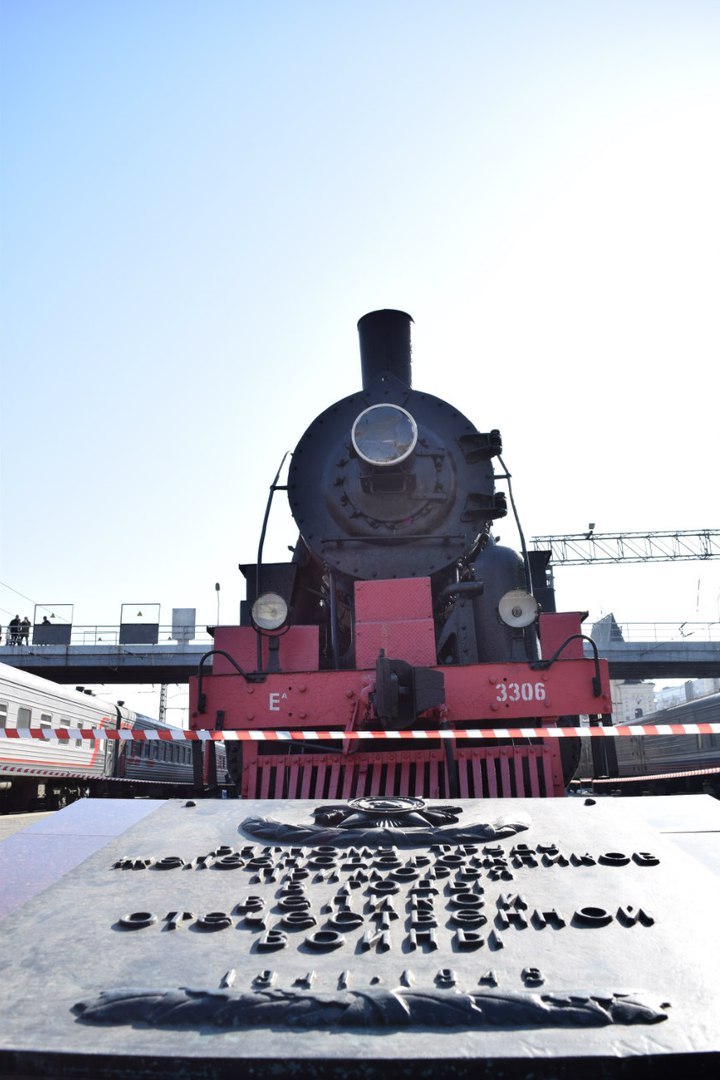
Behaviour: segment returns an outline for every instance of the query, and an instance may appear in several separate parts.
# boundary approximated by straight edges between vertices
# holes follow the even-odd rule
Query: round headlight
[[[352,442],[357,454],[370,465],[383,466],[401,463],[410,455],[416,446],[418,434],[416,422],[409,412],[398,406],[387,404],[372,405],[362,412],[355,420],[352,430]]]
[[[256,599],[252,607],[252,621],[260,630],[277,630],[286,622],[288,614],[288,605],[282,597],[274,593],[265,593]]]
[[[501,621],[511,628],[523,628],[529,626],[536,620],[539,608],[536,600],[531,594],[521,589],[507,591],[501,599],[498,608],[498,613]]]

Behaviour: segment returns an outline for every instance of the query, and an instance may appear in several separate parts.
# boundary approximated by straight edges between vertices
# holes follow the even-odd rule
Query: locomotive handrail
[[[531,662],[529,667],[533,670],[546,670],[555,662],[570,643],[575,640],[581,640],[589,643],[592,648],[595,668],[595,675],[592,680],[593,697],[600,697],[602,692],[600,668],[598,648],[594,640],[587,635],[581,634],[573,634],[562,643],[551,658]]]
[[[453,595],[460,595],[471,596],[482,595],[484,591],[484,581],[459,581],[453,582],[443,588],[440,594],[440,599],[445,599]]]
[[[406,534],[390,536],[370,535],[365,536],[323,537],[319,542],[324,544],[329,543],[341,544],[352,543],[394,543],[410,541],[425,541],[423,542],[458,540],[463,538],[460,534],[441,534],[437,533],[430,536],[421,534]]]
[[[256,601],[261,595],[262,569],[263,550],[272,503],[276,490],[287,490],[287,486],[278,485],[280,474],[287,458],[292,455],[290,451],[286,451],[283,456],[274,479],[270,485],[268,498],[263,519],[259,541],[256,569],[255,592]],[[257,634],[257,664],[259,670],[262,666],[262,644],[261,635]]]
[[[265,682],[266,676],[262,673],[246,673],[229,653],[223,650],[217,649],[212,649],[205,653],[200,659],[198,666],[198,681],[197,706],[198,712],[202,714],[206,712],[206,694],[202,691],[203,673],[203,665],[208,658],[215,655],[221,655],[226,659],[247,682],[256,683]]]
[[[507,480],[509,498],[520,541],[526,581],[526,587],[529,594],[533,595],[533,588],[532,575],[527,547],[524,534],[514,499],[511,480],[511,474],[505,463],[501,454],[498,454],[498,460],[505,472],[504,478]]]

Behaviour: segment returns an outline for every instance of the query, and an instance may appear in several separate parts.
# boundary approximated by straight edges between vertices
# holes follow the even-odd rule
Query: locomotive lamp
[[[252,621],[256,628],[262,631],[275,631],[280,629],[286,622],[288,615],[288,606],[285,600],[276,593],[268,592],[257,598],[252,606]]]
[[[527,646],[525,640],[525,631],[536,622],[539,612],[538,604],[532,594],[523,589],[517,588],[505,592],[499,602],[497,610],[499,620],[511,630],[510,657],[512,661],[522,661],[528,658]]]
[[[352,444],[359,457],[370,465],[382,466],[399,464],[408,458],[415,448],[418,436],[417,424],[411,414],[400,406],[389,404],[377,404],[369,407],[358,416],[353,425],[352,432]]]
[[[522,589],[513,589],[504,594],[498,605],[498,614],[502,622],[509,627],[516,629],[528,627],[537,619],[539,611],[537,602],[531,594]]]

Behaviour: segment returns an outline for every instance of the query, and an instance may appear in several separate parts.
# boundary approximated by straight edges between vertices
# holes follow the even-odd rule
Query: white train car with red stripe
[[[208,790],[209,777],[194,773],[191,746],[180,741],[156,739],[97,739],[76,736],[79,728],[85,731],[129,729],[140,733],[173,729],[120,704],[103,701],[95,696],[50,681],[8,665],[0,664],[0,812],[43,806],[57,808],[83,796],[133,797],[141,794],[147,797],[167,797]],[[221,779],[224,775],[224,748],[219,748],[217,765]],[[56,735],[51,739],[42,738],[49,731]],[[18,738],[16,732],[32,736]]]

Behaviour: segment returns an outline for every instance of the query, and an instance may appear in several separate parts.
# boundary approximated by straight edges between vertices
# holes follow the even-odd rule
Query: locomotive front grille
[[[488,798],[543,797],[562,796],[565,792],[562,765],[558,746],[551,743],[544,745],[526,745],[459,748],[456,752],[460,798]]]
[[[346,800],[367,795],[404,795],[428,798],[493,798],[562,796],[565,789],[559,747],[553,743],[504,746],[456,747],[449,763],[443,748],[412,751],[339,754],[304,752],[274,753],[252,744],[244,744],[233,769],[242,799],[273,799]]]

